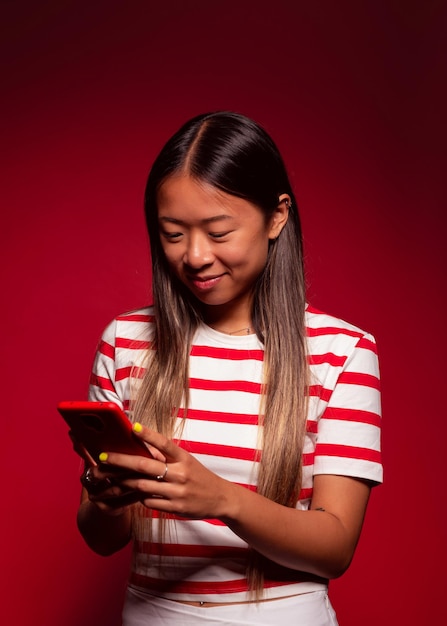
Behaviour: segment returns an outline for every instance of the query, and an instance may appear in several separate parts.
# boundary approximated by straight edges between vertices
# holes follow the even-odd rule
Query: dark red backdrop
[[[445,584],[446,538],[446,499],[443,488],[445,439],[445,285],[444,227],[445,191],[442,185],[446,100],[440,84],[445,77],[446,2],[382,0],[368,2],[213,0],[121,2],[117,1],[2,2],[2,159],[3,164],[1,245],[3,282],[2,333],[3,432],[2,437],[2,623],[18,626],[91,626],[101,623],[117,626],[127,570],[128,553],[104,560],[86,549],[75,528],[79,465],[54,406],[61,399],[84,398],[96,342],[103,327],[115,314],[145,304],[149,297],[148,249],[142,214],[142,195],[149,166],[165,139],[189,116],[211,109],[235,109],[259,120],[275,138],[286,159],[300,203],[305,232],[310,300],[317,306],[345,318],[377,335],[383,379],[385,485],[374,492],[360,545],[349,572],[330,586],[342,626],[439,623]]]

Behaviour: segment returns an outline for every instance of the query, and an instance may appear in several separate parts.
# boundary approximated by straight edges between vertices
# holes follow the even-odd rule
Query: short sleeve
[[[89,400],[105,402],[114,402],[123,409],[123,404],[117,393],[116,382],[116,365],[115,361],[116,339],[116,328],[117,324],[116,320],[107,326],[99,342],[91,373],[89,389]]]
[[[315,451],[314,474],[333,474],[360,478],[377,483],[383,482],[383,474],[381,452],[381,404],[379,367],[375,340],[370,334],[364,334],[357,342],[346,360],[333,389],[327,406],[319,421]]]

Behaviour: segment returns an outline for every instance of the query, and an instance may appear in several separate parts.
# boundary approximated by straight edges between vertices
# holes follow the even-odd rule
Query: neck
[[[231,335],[239,335],[250,334],[254,332],[252,316],[251,298],[245,297],[223,305],[205,306],[203,309],[203,318],[206,324],[217,331]]]
[[[214,329],[225,334],[232,335],[246,335],[254,333],[254,330],[252,326],[245,326],[241,328],[233,329],[229,329],[228,327],[222,326],[222,327],[218,324],[211,324],[210,322],[209,326]]]

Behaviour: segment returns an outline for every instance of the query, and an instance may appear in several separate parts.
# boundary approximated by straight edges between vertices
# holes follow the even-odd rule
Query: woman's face
[[[160,187],[157,198],[160,235],[162,246],[171,270],[181,281],[205,306],[210,320],[238,320],[242,324],[251,325],[250,317],[252,286],[266,264],[269,240],[278,236],[282,227],[280,223],[283,210],[279,207],[268,221],[257,206],[243,199],[230,195],[187,175],[170,176]]]

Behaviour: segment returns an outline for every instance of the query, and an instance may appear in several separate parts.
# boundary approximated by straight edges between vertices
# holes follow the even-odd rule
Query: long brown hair
[[[280,194],[288,194],[292,202],[288,220],[279,237],[270,244],[266,266],[254,286],[252,318],[255,331],[264,346],[263,390],[259,420],[261,449],[257,491],[271,500],[290,507],[295,506],[301,485],[301,458],[306,424],[308,375],[304,324],[305,292],[301,228],[295,198],[279,151],[267,133],[257,124],[244,116],[230,112],[216,112],[198,116],[185,124],[166,144],[155,161],[148,179],[145,196],[145,213],[150,238],[153,274],[153,297],[155,313],[155,328],[151,353],[148,359],[146,373],[139,389],[134,406],[134,418],[172,437],[179,407],[183,401],[187,415],[189,355],[194,334],[202,319],[201,304],[170,271],[160,241],[157,210],[157,192],[163,182],[174,173],[186,173],[227,193],[250,201],[262,210],[267,220],[277,208]],[[252,555],[248,569],[249,584],[259,598],[262,591],[265,560],[259,555]]]

